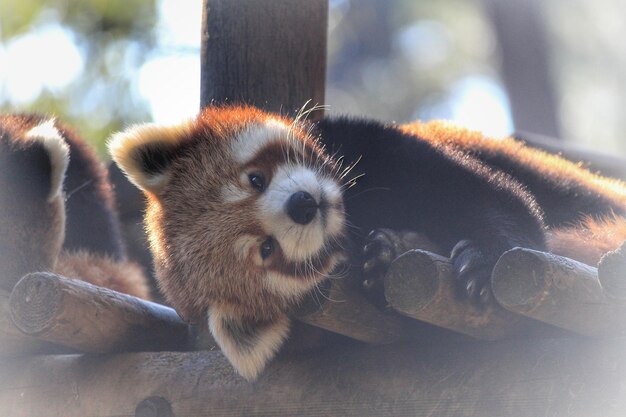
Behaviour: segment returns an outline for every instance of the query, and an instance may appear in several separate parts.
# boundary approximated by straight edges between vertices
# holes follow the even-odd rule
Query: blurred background
[[[376,0],[330,0],[327,100],[331,113],[355,114],[402,122],[414,119],[446,118],[497,136],[520,130],[552,136],[616,155],[626,155],[626,71],[626,52],[624,48],[626,4],[623,0]],[[104,154],[103,140],[113,131],[138,121],[170,122],[196,113],[199,104],[201,0],[3,0],[0,4],[0,111],[30,110],[53,113],[74,126]]]

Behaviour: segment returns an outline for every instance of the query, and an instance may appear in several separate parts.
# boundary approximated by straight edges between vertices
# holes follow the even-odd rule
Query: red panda
[[[489,138],[476,131],[459,128],[450,122],[435,121],[427,123],[417,122],[401,126],[403,132],[426,139],[435,146],[454,148],[490,166],[508,173],[529,187],[539,205],[543,208],[549,228],[546,235],[548,248],[551,252],[578,260],[591,265],[596,265],[604,254],[617,248],[626,238],[626,220],[623,216],[626,208],[626,187],[622,181],[597,175],[583,168],[583,162],[573,163],[556,155],[528,146],[512,138]],[[550,186],[541,191],[543,182],[550,182]],[[574,204],[565,210],[565,204]]]
[[[26,273],[38,271],[52,271],[70,278],[76,278],[144,298],[149,298],[149,287],[140,267],[125,258],[111,187],[106,176],[106,170],[90,148],[72,131],[55,120],[35,115],[0,115],[0,286],[7,291]]]
[[[173,126],[137,125],[112,136],[108,147],[116,163],[147,196],[146,224],[158,280],[167,300],[189,321],[208,320],[210,331],[236,370],[247,379],[254,379],[282,345],[290,327],[287,312],[302,296],[345,265],[378,287],[390,258],[379,253],[390,250],[373,230],[384,229],[418,232],[449,253],[459,279],[460,294],[478,303],[490,297],[489,277],[497,259],[505,251],[517,246],[546,250],[550,247],[550,233],[578,225],[578,230],[587,219],[622,218],[626,188],[622,183],[597,177],[575,165],[508,140],[499,145],[492,140],[473,144],[481,135],[447,125],[396,125],[350,118],[324,119],[315,123],[268,114],[252,107],[207,107],[195,118]]]

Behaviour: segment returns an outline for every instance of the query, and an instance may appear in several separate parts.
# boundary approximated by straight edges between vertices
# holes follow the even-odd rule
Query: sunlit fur
[[[599,219],[595,219],[588,217],[579,222],[568,227],[554,229],[549,233],[547,242],[551,252],[574,259],[578,260],[593,266],[597,265],[603,255],[618,248],[626,239],[626,219],[619,216],[610,216]]]
[[[508,164],[513,162],[536,172],[548,180],[563,184],[579,184],[586,189],[590,190],[609,204],[626,209],[626,184],[619,180],[602,176],[584,169],[583,163],[574,163],[558,156],[527,146],[522,142],[509,137],[501,138],[488,137],[479,132],[466,129],[445,121],[433,121],[427,123],[417,122],[401,126],[404,132],[417,136],[439,147],[457,149],[465,153],[476,157],[490,164],[497,158],[506,158]],[[594,266],[606,252],[616,249],[626,238],[626,220],[622,216],[610,212],[598,218],[587,216],[576,222],[563,227],[557,227],[547,233],[547,246],[552,252],[578,260]]]
[[[148,197],[146,225],[160,285],[168,300],[184,318],[192,321],[205,320],[210,309],[210,328],[225,354],[243,376],[254,377],[282,344],[288,329],[287,310],[297,303],[303,294],[329,276],[341,255],[339,241],[343,237],[344,217],[338,167],[301,124],[248,107],[209,107],[191,123],[160,128],[137,126],[113,136],[109,144],[114,159],[131,180],[145,191]],[[292,194],[303,189],[325,204],[325,222],[319,217],[307,225],[296,224],[286,215],[284,205]],[[241,323],[260,323],[253,345],[244,351],[234,335],[225,330],[224,319]],[[141,159],[145,146],[165,152],[162,159],[169,161],[165,169],[144,169],[151,162]],[[266,259],[261,259],[260,246],[269,236],[275,240],[275,251]],[[253,173],[263,175],[267,187],[261,192],[250,185],[249,176]]]
[[[109,151],[114,159],[120,164],[132,171],[128,173],[128,177],[139,189],[150,191],[158,191],[162,185],[166,183],[165,173],[159,176],[153,176],[147,175],[135,164],[130,160],[136,156],[131,152],[127,152],[131,148],[138,148],[148,143],[151,143],[157,140],[161,143],[168,145],[176,146],[179,140],[190,137],[193,125],[191,120],[172,126],[163,126],[155,124],[145,124],[132,126],[123,132],[123,140],[116,140],[115,134],[109,142]]]

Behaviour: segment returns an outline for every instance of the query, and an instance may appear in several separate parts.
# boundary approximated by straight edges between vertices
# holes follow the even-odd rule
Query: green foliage
[[[10,0],[0,2],[0,19],[1,41],[6,44],[14,38],[21,36],[34,29],[50,24],[58,24],[71,33],[81,53],[84,64],[83,73],[61,91],[44,90],[34,102],[25,104],[13,103],[7,100],[1,102],[0,111],[31,111],[54,114],[64,121],[72,125],[106,157],[104,150],[104,142],[111,132],[122,128],[129,123],[150,118],[147,105],[137,96],[135,85],[139,69],[155,45],[155,28],[157,20],[156,0]]]

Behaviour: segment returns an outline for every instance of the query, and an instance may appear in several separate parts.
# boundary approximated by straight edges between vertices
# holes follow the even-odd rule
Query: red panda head
[[[113,158],[129,177],[148,197],[146,223],[160,285],[168,300],[185,319],[195,320],[208,317],[210,330],[229,360],[244,377],[253,380],[280,347],[288,332],[287,310],[331,273],[340,258],[339,240],[344,232],[344,213],[337,166],[310,134],[306,125],[248,107],[209,107],[196,118],[174,126],[138,125],[113,136],[109,144]]]

